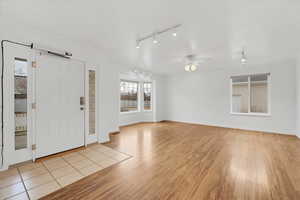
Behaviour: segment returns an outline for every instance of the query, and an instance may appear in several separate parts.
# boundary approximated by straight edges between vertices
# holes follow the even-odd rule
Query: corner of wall
[[[296,135],[299,139],[300,137],[300,55],[299,55],[297,60],[296,67],[296,74],[295,72],[296,76]]]
[[[3,171],[9,170],[8,169],[8,167],[9,166],[5,165],[1,168],[0,167],[0,172]]]

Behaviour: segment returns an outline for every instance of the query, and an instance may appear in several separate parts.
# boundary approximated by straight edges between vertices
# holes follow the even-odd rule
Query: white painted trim
[[[36,144],[36,125],[37,113],[35,108],[33,111],[32,109],[32,140],[32,144]],[[33,95],[32,102],[36,102],[36,80],[37,72],[36,68],[32,68],[32,78],[33,80],[32,85],[32,89]],[[32,157],[33,163],[36,159],[36,150],[32,150]],[[34,51],[34,57],[33,59],[36,64],[37,64],[37,57],[38,51]]]
[[[132,79],[129,79],[125,78],[127,79],[120,78],[119,83],[119,113],[122,114],[126,114],[137,113],[141,112],[141,86],[142,88],[141,83],[139,80]],[[121,97],[120,84],[122,81],[126,82],[126,81],[130,82],[134,82],[138,84],[138,88],[137,93],[138,91],[137,98],[138,96],[137,105],[137,110],[131,111],[122,112],[120,111],[121,105]]]
[[[251,80],[249,75],[248,78],[248,113],[251,113]]]
[[[31,148],[32,140],[32,112],[31,108],[32,98],[32,70],[31,63],[33,59],[33,51],[25,47],[17,46],[9,44],[4,46],[5,50],[5,58],[4,62],[5,66],[4,85],[5,90],[4,97],[4,146],[3,152],[4,160],[3,166],[1,170],[7,169],[10,165],[30,160],[32,159],[32,152]],[[27,148],[15,150],[15,115],[14,111],[15,109],[14,86],[14,73],[15,59],[16,57],[26,59],[28,66],[28,78],[27,101]]]
[[[152,118],[153,122],[156,122],[157,120],[157,92],[156,87],[157,85],[156,82],[157,84],[156,80],[153,80],[152,83],[152,95],[151,93],[152,97],[151,95],[152,100],[151,98],[152,108],[152,116],[153,114]]]
[[[0,167],[0,172],[3,171],[4,171],[8,170],[8,166],[7,165],[3,166],[1,169]]]
[[[233,76],[230,77],[230,114],[233,115],[240,115],[247,116],[245,115],[252,116],[263,116],[270,117],[271,115],[271,73],[266,73],[267,75],[267,81],[260,81],[263,82],[267,82],[267,95],[268,113],[255,113],[251,112],[251,76],[255,75],[257,74],[244,75],[247,76],[248,76],[248,113],[239,113],[233,112],[232,108],[232,93],[233,95],[232,86],[234,85],[232,81]],[[244,83],[246,83],[245,81]]]
[[[97,142],[101,144],[102,143],[110,142],[110,139],[109,138],[105,140],[101,139]]]
[[[230,113],[234,112],[233,111],[232,108],[233,110],[232,103],[232,93],[233,95],[232,86],[232,78],[230,78],[230,82],[229,80],[230,84],[230,87],[229,85],[230,91],[230,98],[229,96],[230,100]]]
[[[153,110],[153,104],[154,106],[153,102],[153,98],[154,100],[153,95],[154,81],[143,81],[141,82],[142,88],[141,94],[142,98],[142,105],[141,105],[143,113],[144,112],[152,112]],[[144,107],[144,83],[151,83],[151,95],[150,108],[152,109],[148,110],[145,110]]]
[[[269,113],[252,113],[254,112],[246,113],[238,113],[233,112],[229,113],[232,115],[247,116],[256,116],[267,117],[271,117],[271,114]]]
[[[86,73],[85,80],[85,101],[86,99],[85,106],[85,117],[86,115],[85,122],[86,142],[85,146],[87,146],[87,145],[98,141],[99,134],[98,111],[98,102],[99,98],[98,93],[98,76],[99,78],[97,67],[95,66],[87,66],[86,64],[86,68],[85,73]],[[95,125],[95,129],[96,133],[92,135],[89,134],[89,71],[95,71],[95,79],[96,77],[95,84]]]
[[[143,112],[148,113],[149,113],[153,112],[152,108],[151,110],[143,110]]]
[[[141,112],[137,110],[135,111],[130,111],[124,112],[120,112],[121,115],[126,115],[139,113]]]
[[[268,94],[268,101],[267,99],[268,103],[268,112],[270,116],[271,114],[271,87],[272,89],[271,84],[271,75],[270,73],[267,77],[268,91],[267,90]]]
[[[251,131],[255,131],[274,134],[289,135],[293,135],[297,136],[296,134],[292,132],[290,133],[279,131],[274,131],[258,129],[254,128],[238,126],[231,126],[223,124],[208,123],[204,122],[198,122],[177,120],[172,120],[170,121],[179,122],[192,124],[199,125],[212,126],[224,128],[235,129],[247,130]],[[298,137],[300,138],[299,135]]]

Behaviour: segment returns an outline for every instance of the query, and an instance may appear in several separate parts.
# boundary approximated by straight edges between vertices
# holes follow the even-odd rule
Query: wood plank
[[[300,140],[295,137],[282,135],[207,126],[169,122],[139,124],[121,128],[121,134],[111,135],[112,141],[106,145],[133,156],[131,159],[87,177],[45,197],[43,199],[124,199],[132,200],[151,199],[194,199],[201,200],[220,199],[239,200],[244,199],[255,200],[300,199],[299,193],[300,185]]]

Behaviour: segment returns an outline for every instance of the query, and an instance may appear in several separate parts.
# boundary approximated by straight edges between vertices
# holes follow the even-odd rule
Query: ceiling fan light
[[[193,72],[197,70],[197,66],[194,64],[193,63],[190,67],[190,71]]]
[[[186,72],[190,72],[190,65],[189,64],[185,65],[185,68],[184,68]]]

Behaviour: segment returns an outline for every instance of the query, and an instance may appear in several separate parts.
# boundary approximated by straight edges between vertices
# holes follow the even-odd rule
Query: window
[[[152,105],[151,107],[152,91],[152,83],[144,83],[143,86],[144,93],[143,91],[144,97],[144,110],[146,110],[151,111],[152,107],[151,109]]]
[[[123,112],[127,112],[138,111],[138,94],[139,84],[138,82],[130,81],[121,81],[120,84],[120,111]]]
[[[28,80],[27,65],[27,61],[23,59],[16,58],[15,60],[14,77],[14,98],[15,104],[14,108],[15,116],[15,150],[17,150],[22,149],[27,147],[27,90]]]
[[[233,113],[263,114],[262,115],[270,113],[269,92],[269,84],[270,74],[259,74],[255,75],[237,76],[231,78],[232,92],[231,97],[231,112]]]
[[[88,71],[89,73],[89,134],[92,135],[96,133],[96,71],[94,70],[90,70]]]

